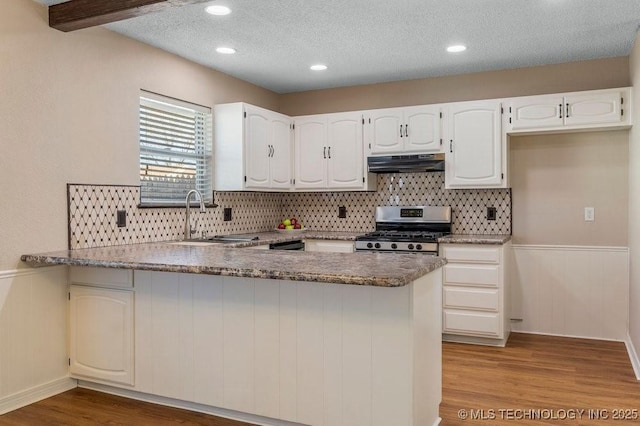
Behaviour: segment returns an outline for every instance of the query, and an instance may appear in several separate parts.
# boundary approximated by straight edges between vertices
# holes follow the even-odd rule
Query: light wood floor
[[[521,334],[512,333],[506,348],[499,348],[447,343],[443,344],[443,400],[440,411],[443,426],[464,425],[598,425],[640,423],[640,413],[637,421],[612,420],[615,409],[640,410],[640,382],[636,381],[623,343]],[[78,388],[1,416],[0,425],[91,425],[100,424],[123,425],[190,425],[239,426],[247,424],[181,410],[149,404]],[[523,417],[527,413],[556,416],[556,420],[531,420]],[[586,410],[575,420],[560,419],[565,414],[578,409]],[[588,420],[589,410],[599,409],[601,416],[608,419]],[[459,419],[459,409],[476,418]],[[622,413],[634,416],[633,411]]]

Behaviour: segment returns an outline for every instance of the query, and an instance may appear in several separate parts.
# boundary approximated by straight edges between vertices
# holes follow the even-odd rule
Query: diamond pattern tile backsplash
[[[184,208],[137,208],[140,192],[139,186],[80,185],[68,184],[69,215],[69,248],[73,249],[182,239],[184,234]],[[216,202],[219,208],[208,208],[205,213],[200,213],[198,209],[192,209],[191,221],[200,236],[203,231],[206,235],[231,234],[272,230],[281,218],[281,204],[279,194],[265,193],[221,192],[216,194]],[[127,210],[127,226],[122,228],[116,226],[116,210]],[[232,207],[232,221],[223,221],[223,207]]]
[[[375,206],[408,205],[452,206],[452,223],[453,233],[462,234],[511,234],[511,189],[461,190],[444,190],[444,172],[430,173],[402,173],[377,175],[377,192],[283,193],[283,216],[295,216],[304,222],[306,228],[317,230],[352,231],[369,231],[375,229]],[[490,221],[486,219],[487,207],[496,207],[496,221]],[[347,208],[347,217],[343,219],[338,218],[338,209],[341,205]]]
[[[317,230],[367,232],[375,228],[374,213],[377,205],[415,205],[452,206],[453,232],[459,234],[511,234],[511,191],[507,189],[465,190],[444,190],[444,172],[432,173],[377,174],[377,192],[268,193],[250,192],[216,192],[217,208],[208,208],[204,214],[192,208],[192,224],[197,225],[198,233],[204,232],[209,235],[246,233],[272,230],[283,217],[295,217],[301,220],[306,228]],[[73,249],[182,239],[184,230],[184,208],[137,208],[141,189],[137,186],[68,184],[69,219],[69,248]],[[119,228],[116,223],[117,210],[127,210],[127,226]],[[496,207],[497,217],[495,221],[487,221],[486,216],[487,207]],[[232,221],[223,221],[223,207],[232,207]],[[347,218],[338,218],[338,209],[341,205],[347,208]]]

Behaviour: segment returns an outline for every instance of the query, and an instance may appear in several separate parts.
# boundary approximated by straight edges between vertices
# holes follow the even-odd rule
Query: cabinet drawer
[[[500,247],[480,247],[458,246],[443,246],[443,256],[450,262],[486,263],[491,263],[498,264],[500,261]]]
[[[444,291],[444,298],[443,303],[445,308],[451,308],[474,309],[498,312],[500,299],[498,290],[472,289],[445,286]]]
[[[129,288],[133,287],[133,271],[125,269],[116,269],[92,267],[70,267],[70,282],[73,284],[85,284],[95,286],[125,288]]]
[[[500,337],[501,332],[500,327],[500,317],[498,313],[490,313],[450,310],[443,310],[443,330],[445,333],[466,334],[471,334],[496,337]]]
[[[474,265],[448,264],[444,268],[444,284],[448,284],[468,286],[499,287],[501,267],[490,265]]]
[[[350,253],[354,252],[354,243],[350,241],[328,240],[322,240],[306,239],[305,242],[305,251],[312,252],[323,252],[346,253]]]

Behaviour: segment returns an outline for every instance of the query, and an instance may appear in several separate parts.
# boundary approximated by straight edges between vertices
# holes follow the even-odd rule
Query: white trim
[[[68,377],[63,377],[53,381],[27,389],[0,399],[0,415],[53,396],[67,391],[77,387],[77,381]]]
[[[605,338],[601,337],[593,337],[577,335],[565,334],[552,333],[544,332],[526,331],[520,330],[512,330],[512,333],[523,334],[527,334],[547,336],[560,337],[572,338],[589,340],[602,341],[608,341],[625,343],[626,344],[625,340]]]
[[[539,245],[517,244],[512,244],[512,249],[525,250],[561,250],[568,251],[566,250],[581,251],[596,251],[619,252],[629,252],[629,247],[607,246],[584,246],[574,245],[576,246],[568,245]]]
[[[250,423],[262,426],[302,426],[303,424],[280,420],[221,408],[180,400],[135,391],[126,389],[122,389],[106,385],[78,380],[78,387],[97,391],[128,398],[170,407],[183,409],[216,416],[238,421]]]
[[[635,374],[637,380],[640,380],[640,360],[634,346],[631,338],[628,333],[625,343],[629,358]]]
[[[25,276],[37,274],[44,272],[47,272],[55,268],[63,267],[67,267],[67,265],[56,265],[52,266],[38,267],[33,268],[17,269],[0,271],[0,279],[17,277],[20,276]]]

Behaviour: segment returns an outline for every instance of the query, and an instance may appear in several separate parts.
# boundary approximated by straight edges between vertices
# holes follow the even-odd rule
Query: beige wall
[[[510,175],[512,190],[513,241],[517,244],[580,245],[597,246],[627,246],[628,184],[628,131],[601,132],[510,137]],[[584,207],[595,207],[595,222],[584,222]]]
[[[640,354],[640,258],[638,254],[640,250],[640,130],[638,126],[640,122],[640,35],[637,35],[630,59],[630,73],[634,88],[633,95],[633,103],[634,107],[633,120],[636,125],[632,128],[630,136],[629,163],[629,238],[630,260],[630,304],[629,333],[636,352]],[[636,374],[640,373],[637,369]]]
[[[485,99],[620,87],[630,86],[628,57],[618,57],[545,66],[422,79],[303,92],[280,95],[280,112],[291,115],[299,115],[367,109]]]
[[[65,249],[67,245],[66,183],[138,184],[138,98],[140,88],[209,106],[219,103],[241,100],[272,109],[277,109],[279,99],[277,94],[196,64],[101,28],[96,28],[66,33],[48,28],[46,7],[29,0],[3,1],[0,17],[0,80],[2,88],[0,103],[0,192],[2,199],[0,206],[0,270],[19,267],[19,255],[23,253]]]

